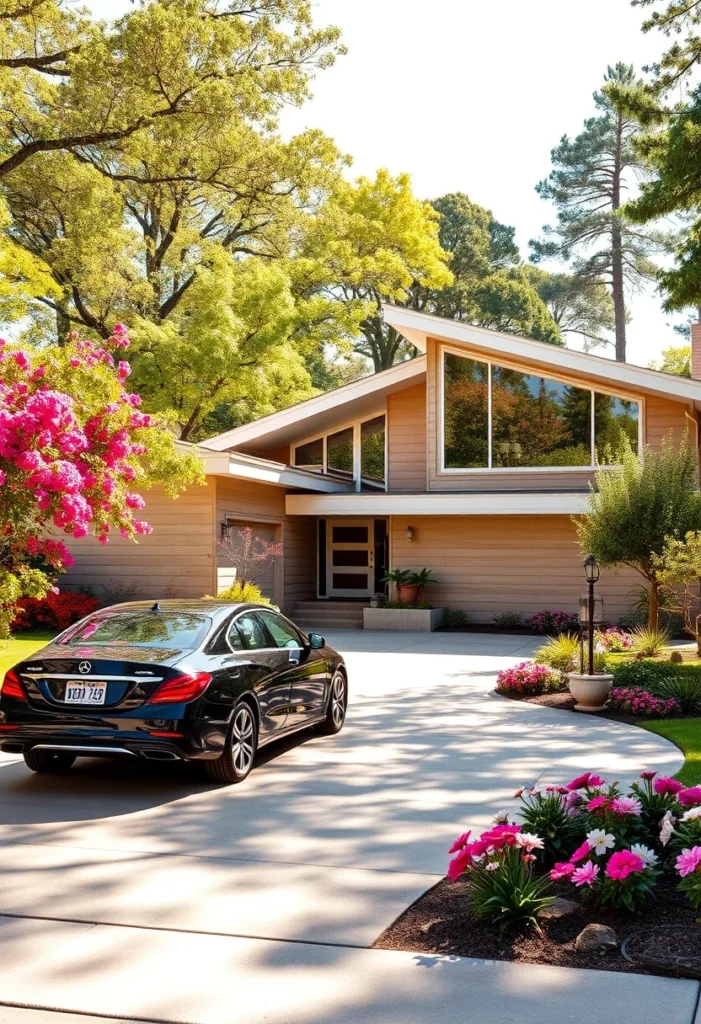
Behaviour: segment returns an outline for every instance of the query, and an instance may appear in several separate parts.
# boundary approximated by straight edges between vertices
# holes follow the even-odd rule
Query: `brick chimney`
[[[691,324],[691,377],[697,380],[701,380],[701,322],[698,321]],[[701,308],[698,313],[701,319]]]

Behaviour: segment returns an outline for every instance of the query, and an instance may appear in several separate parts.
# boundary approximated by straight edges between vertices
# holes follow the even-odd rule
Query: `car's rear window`
[[[187,649],[195,649],[201,644],[208,632],[211,622],[207,616],[188,612],[140,611],[108,611],[96,612],[89,619],[63,634],[56,642],[68,646],[88,643],[92,645],[103,644],[120,644],[124,645]]]

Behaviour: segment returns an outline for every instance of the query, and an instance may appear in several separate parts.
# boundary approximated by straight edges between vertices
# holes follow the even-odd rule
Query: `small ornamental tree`
[[[657,453],[646,447],[642,461],[633,451],[627,438],[621,435],[620,447],[615,457],[616,466],[600,469],[596,475],[596,489],[591,488],[586,515],[574,518],[582,551],[593,554],[602,567],[631,566],[644,577],[648,585],[648,625],[656,630],[658,623],[660,580],[659,556],[663,553],[668,538],[682,538],[690,531],[701,530],[701,492],[697,489],[695,456],[685,436],[676,446],[671,437],[665,440]]]
[[[74,561],[59,534],[79,538],[93,533],[105,545],[113,532],[131,540],[151,532],[151,526],[134,516],[145,504],[137,489],[161,482],[171,496],[202,477],[199,458],[177,452],[173,435],[156,419],[140,411],[141,397],[125,390],[130,364],[117,356],[130,345],[126,329],[118,323],[110,340],[96,344],[71,338],[68,345],[29,352],[0,342],[0,637],[7,636],[17,602],[23,597],[42,597],[49,592],[57,575]]]
[[[701,532],[688,531],[683,538],[667,537],[662,554],[655,559],[655,566],[660,584],[670,596],[669,608],[682,613],[685,631],[696,640],[698,652],[701,657]]]
[[[260,537],[254,537],[252,527],[232,527],[231,531],[219,545],[222,554],[236,570],[236,583],[242,587],[259,579],[283,552],[283,545],[279,543],[271,543]]]

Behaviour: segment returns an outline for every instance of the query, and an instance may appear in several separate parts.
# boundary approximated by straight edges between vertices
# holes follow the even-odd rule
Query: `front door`
[[[369,598],[374,592],[374,519],[367,520],[355,519],[332,519],[327,522],[327,596],[332,597],[342,597]]]

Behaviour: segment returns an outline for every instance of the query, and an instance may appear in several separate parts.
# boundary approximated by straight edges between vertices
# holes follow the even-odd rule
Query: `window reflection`
[[[597,461],[610,461],[620,446],[621,432],[627,437],[634,452],[638,453],[639,423],[639,406],[637,402],[597,393],[595,397],[595,444]]]
[[[484,468],[488,466],[488,365],[475,360],[445,353],[444,406],[444,428],[445,468]]]
[[[299,467],[314,469],[321,469],[323,466],[323,437],[295,447],[294,464]]]
[[[361,478],[363,486],[370,489],[384,488],[385,480],[385,416],[380,416],[362,423],[360,431],[361,439]]]
[[[571,466],[587,466],[591,464],[591,393],[586,390],[541,377],[499,367],[492,367],[492,463],[494,467]]]
[[[353,428],[348,428],[328,436],[327,441],[327,470],[336,474],[345,476],[352,479],[353,475]]]

